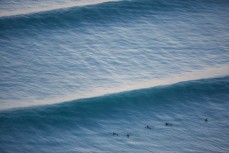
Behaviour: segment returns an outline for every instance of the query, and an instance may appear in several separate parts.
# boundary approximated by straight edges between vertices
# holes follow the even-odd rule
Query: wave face
[[[93,98],[78,100],[66,103],[22,109],[3,111],[0,112],[0,135],[0,149],[4,152],[77,152],[167,152],[165,151],[173,152],[177,151],[182,152],[226,152],[229,150],[227,143],[229,139],[228,135],[229,131],[228,112],[229,104],[227,101],[229,97],[229,76],[224,78],[200,80],[180,83],[172,85],[132,91]],[[165,126],[165,121],[174,125],[170,127]],[[112,136],[113,131],[119,134],[119,136]],[[153,129],[145,129],[146,124]],[[131,134],[129,138],[125,137],[127,133]],[[203,121],[208,117],[208,122]]]
[[[210,75],[206,74],[203,78],[229,75],[228,69],[229,57],[228,51],[229,47],[228,26],[229,22],[228,13],[228,1],[183,1],[177,0],[172,2],[167,0],[132,0],[130,1],[111,1],[104,3],[100,3],[97,1],[90,1],[95,5],[87,5],[89,1],[85,5],[77,6],[73,5],[68,1],[63,6],[63,8],[51,9],[48,11],[36,11],[32,13],[25,9],[28,13],[9,16],[2,16],[0,19],[0,42],[1,46],[0,57],[0,103],[1,109],[46,104],[99,95],[114,92],[119,92],[119,89],[125,89],[132,90],[131,86],[144,88],[143,84],[154,81],[161,82],[177,76],[183,76],[186,72],[191,74],[197,71],[203,75],[206,68],[216,74]],[[19,7],[12,2],[1,1],[1,6],[6,11],[10,11],[10,6],[13,5],[19,9],[36,7],[33,3],[21,2]],[[38,10],[43,2],[40,0],[37,3]],[[218,73],[217,68],[222,69],[222,67],[227,67],[223,71]],[[48,2],[44,5],[51,5],[52,2]],[[184,78],[177,81],[184,81]]]

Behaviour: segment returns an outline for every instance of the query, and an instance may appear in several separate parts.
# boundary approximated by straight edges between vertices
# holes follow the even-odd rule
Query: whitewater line
[[[31,14],[36,13],[47,12],[57,10],[63,9],[67,9],[77,7],[87,6],[99,4],[109,2],[116,2],[120,0],[95,0],[91,1],[91,0],[87,2],[83,1],[74,2],[63,4],[58,4],[47,7],[29,8],[23,8],[19,10],[11,11],[13,10],[8,11],[4,11],[6,12],[0,10],[0,17],[6,17],[15,16]]]
[[[155,80],[147,82],[138,83],[138,84],[129,85],[121,87],[117,87],[110,89],[101,89],[103,90],[96,91],[81,95],[70,95],[72,96],[66,95],[61,98],[55,98],[51,100],[47,99],[41,100],[33,100],[25,102],[9,102],[1,104],[1,106],[0,110],[10,109],[13,108],[28,107],[44,105],[47,105],[59,103],[74,101],[76,100],[89,98],[98,97],[110,94],[114,94],[118,93],[144,89],[160,86],[163,86],[175,84],[181,82],[197,80],[204,79],[215,78],[220,77],[229,76],[229,65],[222,65],[224,66],[211,67],[206,69],[198,70],[191,72],[184,73],[171,76],[168,78],[159,80]]]

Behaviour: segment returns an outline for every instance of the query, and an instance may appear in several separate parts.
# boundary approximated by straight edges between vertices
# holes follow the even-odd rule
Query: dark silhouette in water
[[[208,119],[206,117],[205,122],[208,122]]]
[[[164,124],[167,126],[172,126],[172,124],[167,122]]]
[[[125,135],[127,136],[128,139],[130,136],[130,134]]]
[[[113,136],[118,136],[118,134],[113,132]]]
[[[147,129],[151,129],[152,128],[147,125],[145,128]]]

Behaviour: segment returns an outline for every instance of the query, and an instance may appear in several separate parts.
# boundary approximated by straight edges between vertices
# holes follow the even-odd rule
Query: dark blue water
[[[229,115],[228,110],[229,106],[228,102],[229,94],[229,77],[203,80],[180,83],[173,85],[126,92],[99,97],[72,101],[60,104],[3,111],[0,114],[0,136],[0,146],[1,152],[227,152],[229,147],[228,143],[229,137],[229,124],[228,119]],[[118,133],[120,136],[112,136],[113,132]],[[173,126],[165,126],[166,121]],[[146,129],[147,124],[152,129]],[[209,122],[204,122],[206,117]],[[125,135],[130,134],[129,138]]]
[[[229,2],[225,0],[189,0],[185,1],[177,0],[127,0],[117,1],[93,0],[39,1],[15,0],[11,1],[1,0],[0,5],[0,152],[6,153],[23,152],[45,152],[49,153],[56,152],[182,152],[219,152],[226,153],[229,149],[229,124],[228,120],[229,80]],[[113,132],[118,132],[119,136],[112,136]],[[171,123],[173,126],[165,126],[166,122]],[[152,128],[146,130],[147,125]],[[203,121],[207,118],[207,122]]]

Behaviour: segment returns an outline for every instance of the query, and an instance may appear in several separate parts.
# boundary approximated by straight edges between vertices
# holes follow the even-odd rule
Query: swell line
[[[1,108],[0,110],[5,110],[15,108],[31,107],[36,106],[49,105],[74,101],[82,99],[92,98],[99,97],[107,95],[120,93],[133,91],[145,89],[154,88],[152,87],[166,86],[183,82],[187,82],[189,81],[207,79],[225,77],[229,76],[229,65],[223,65],[219,67],[212,67],[204,69],[186,73],[182,74],[178,74],[173,76],[168,77],[167,79],[163,79],[159,80],[160,79],[149,81],[151,82],[138,82],[138,83],[126,86],[118,87],[110,89],[104,89],[87,93],[80,95],[66,95],[62,97],[58,98],[49,99],[43,100],[33,100],[25,102],[20,102],[18,105],[18,102],[13,102],[5,103],[1,104]]]
[[[157,0],[95,0],[97,1],[84,2],[80,2],[68,3],[64,5],[58,6],[59,5],[46,8],[46,7],[35,9],[28,9],[16,11],[0,12],[0,32],[11,31],[17,29],[29,29],[33,28],[38,29],[50,29],[65,27],[75,27],[76,24],[83,23],[81,24],[88,23],[89,25],[100,24],[104,25],[104,23],[116,21],[119,22],[133,21],[136,19],[143,17],[151,17],[155,15],[155,13],[168,12],[172,11],[181,10],[185,11],[203,9],[199,6],[205,5],[205,3],[198,3],[194,1],[190,1],[188,0],[184,2],[179,0],[179,5],[175,5],[172,1],[164,0],[165,1]],[[192,6],[192,8],[189,7]]]
[[[75,7],[79,7],[86,6],[95,5],[108,2],[116,2],[120,0],[96,0],[94,1],[87,1],[89,2],[82,1],[67,3],[63,5],[64,4],[58,4],[46,7],[42,7],[26,9],[22,9],[13,11],[4,11],[0,12],[0,17],[6,17],[15,16],[31,14],[36,13],[47,12],[62,9],[66,9]]]

